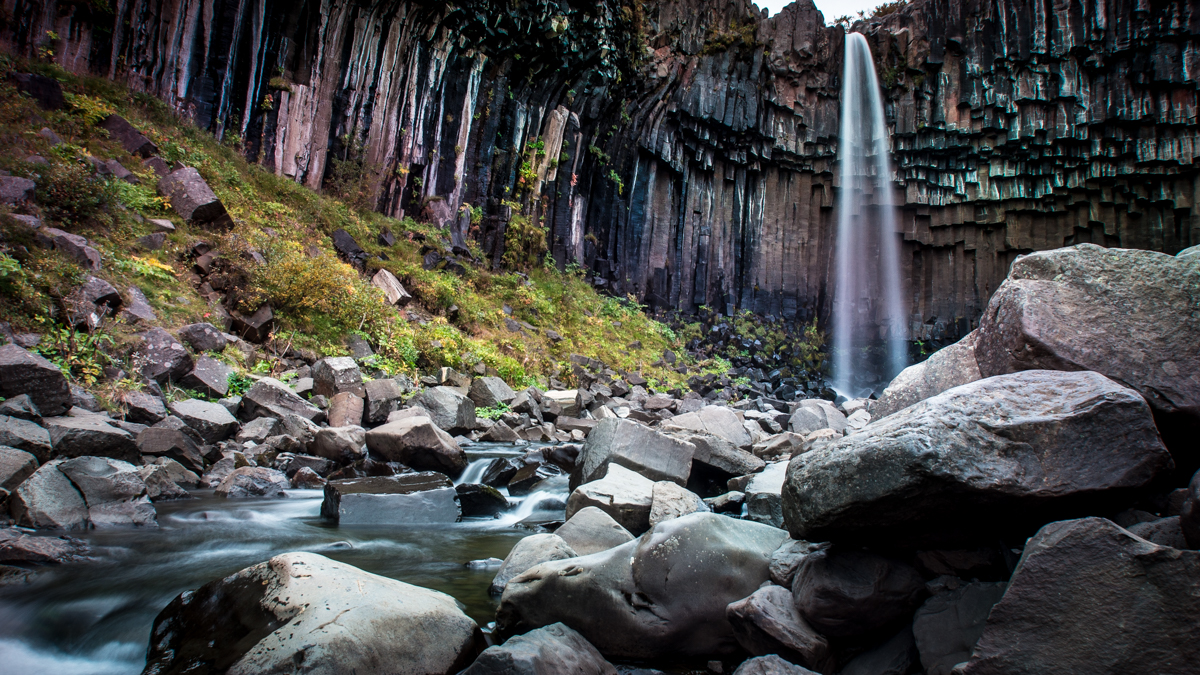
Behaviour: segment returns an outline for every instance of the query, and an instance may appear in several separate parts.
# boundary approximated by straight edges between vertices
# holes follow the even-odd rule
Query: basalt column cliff
[[[829,26],[808,0],[801,0],[770,19],[742,0],[432,1],[110,0],[111,4],[5,0],[3,36],[21,50],[51,49],[67,69],[106,75],[156,96],[218,136],[239,138],[249,159],[315,189],[323,188],[341,162],[361,169],[367,197],[381,212],[436,220],[478,240],[498,262],[513,220],[548,228],[551,251],[562,266],[575,261],[587,267],[597,284],[661,307],[741,309],[803,320],[827,316],[831,303],[834,170],[844,29]],[[888,16],[855,27],[867,35],[886,92],[904,240],[903,269],[913,337],[962,334],[973,326],[1016,255],[1083,242],[1174,252],[1200,242],[1196,206],[1197,85],[1200,68],[1200,11],[1194,3],[1151,0],[920,0]],[[463,205],[482,210],[472,226]]]

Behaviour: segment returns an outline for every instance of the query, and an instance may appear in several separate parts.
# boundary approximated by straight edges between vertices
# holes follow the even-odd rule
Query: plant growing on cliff
[[[38,344],[33,349],[60,368],[67,375],[87,385],[95,384],[103,375],[104,367],[111,361],[104,348],[113,344],[113,336],[99,330],[88,332],[76,330],[72,327],[55,325],[50,320],[43,317],[42,321],[46,330]]]
[[[514,213],[507,224],[505,231],[505,250],[502,260],[509,269],[519,269],[528,270],[538,265],[549,248],[546,241],[547,230],[527,215]]]
[[[608,176],[609,180],[615,183],[618,190],[618,194],[623,196],[623,192],[624,186],[623,181],[618,173],[614,170],[610,170]]]

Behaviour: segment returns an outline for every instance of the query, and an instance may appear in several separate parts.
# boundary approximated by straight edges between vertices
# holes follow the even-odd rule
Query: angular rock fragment
[[[45,565],[61,564],[83,559],[87,556],[89,549],[85,542],[75,538],[66,536],[36,536],[25,533],[15,528],[0,529],[0,564]]]
[[[106,457],[132,463],[140,463],[140,455],[135,436],[123,429],[108,424],[108,417],[89,415],[84,417],[62,417],[46,418],[44,422],[55,453],[60,456],[69,458],[85,456]]]
[[[751,658],[745,661],[735,670],[733,675],[818,675],[809,669],[790,663],[776,655],[770,655]]]
[[[462,675],[540,675],[554,673],[577,675],[617,675],[617,670],[589,643],[578,633],[560,622],[509,639],[502,645],[487,648]]]
[[[829,644],[825,637],[816,632],[798,613],[789,590],[780,586],[766,585],[744,599],[728,605],[726,613],[739,644],[751,654],[758,656],[776,654],[792,662],[820,672],[826,672],[831,669],[833,657]]]
[[[160,384],[164,384],[169,381],[180,382],[191,372],[194,364],[191,356],[183,345],[165,330],[155,327],[141,334],[142,342],[132,353],[132,362],[143,376],[154,380]]]
[[[286,497],[285,490],[290,488],[290,482],[282,472],[264,467],[243,466],[234,470],[220,482],[215,491],[216,496],[231,498],[256,498],[260,497],[275,498]]]
[[[191,167],[182,167],[159,179],[158,188],[159,192],[170,199],[172,208],[185,220],[198,224],[208,226],[226,227],[230,224],[228,215],[224,206],[201,176],[197,170]]]
[[[12,516],[18,526],[31,528],[82,529],[88,527],[88,509],[82,495],[72,482],[57,467],[65,460],[54,460],[44,464],[17,488],[9,498],[9,505]]]
[[[606,467],[616,464],[637,472],[652,480],[669,480],[685,486],[690,472],[695,446],[657,431],[637,422],[620,419],[606,419],[597,424],[589,435],[580,454],[576,471],[572,476],[572,487],[584,484],[606,475]]]
[[[398,305],[402,306],[408,303],[412,296],[406,290],[399,280],[389,271],[385,269],[381,269],[372,277],[371,284],[378,288],[384,293],[386,300],[389,305]]]
[[[157,153],[158,149],[152,142],[129,123],[125,118],[115,114],[110,115],[100,122],[100,127],[108,131],[113,138],[119,141],[127,152],[133,155],[138,155],[147,158]]]
[[[516,393],[500,377],[480,377],[474,379],[471,384],[468,396],[478,408],[490,408],[502,404],[507,405],[516,397]]]
[[[178,330],[180,338],[198,352],[222,352],[228,343],[224,333],[209,323],[197,323],[184,326]]]
[[[870,412],[875,419],[885,417],[908,406],[952,388],[982,379],[975,357],[975,346],[978,333],[977,329],[955,344],[937,351],[925,361],[906,368],[894,378],[871,408]]]
[[[343,392],[347,392],[362,396],[364,392],[361,372],[353,359],[349,357],[323,358],[314,363],[311,370],[313,381],[313,394],[331,397]]]
[[[663,521],[697,512],[706,512],[710,510],[700,497],[670,481],[660,481],[654,483],[652,490],[651,507],[648,519],[648,524],[651,528]]]
[[[16,86],[18,90],[36,101],[39,107],[46,110],[61,110],[67,107],[66,101],[60,83],[52,77],[34,73],[12,73],[9,77]]]
[[[723,439],[740,448],[748,448],[753,442],[736,413],[724,406],[707,406],[697,412],[687,413],[673,417],[663,425],[663,430],[687,430],[707,433]]]
[[[634,534],[640,534],[650,527],[649,520],[653,497],[654,482],[618,464],[610,464],[604,478],[584,484],[574,489],[567,501],[566,516],[568,520],[576,513],[588,507],[595,507],[606,513],[625,529]]]
[[[633,540],[634,536],[604,511],[594,506],[589,506],[574,512],[555,532],[562,540],[580,556],[588,555],[613,548]]]
[[[35,456],[40,463],[46,461],[50,458],[53,448],[49,432],[44,428],[33,422],[12,417],[0,416],[0,445],[6,446],[27,452]]]
[[[0,446],[0,489],[10,492],[15,489],[27,478],[37,470],[39,462],[34,455],[8,446]]]
[[[353,461],[363,458],[364,454],[362,449],[366,441],[366,430],[359,426],[345,426],[341,427],[325,427],[318,430],[315,434],[313,440],[308,446],[308,451],[313,455],[341,463]]]
[[[58,469],[69,478],[83,496],[88,510],[88,518],[94,528],[126,526],[157,526],[157,513],[147,494],[147,488],[136,467],[130,463],[103,457],[77,457],[58,464]]]
[[[460,433],[471,430],[475,424],[475,404],[463,394],[451,387],[439,386],[427,389],[419,394],[409,402],[414,405],[418,405],[425,409],[434,423],[442,430],[453,433]]]
[[[169,406],[172,413],[177,416],[198,433],[205,443],[213,444],[228,439],[236,433],[238,426],[238,421],[228,411],[225,407],[219,404],[195,399],[189,399],[174,402]]]
[[[13,205],[20,204],[33,200],[36,188],[36,183],[26,178],[7,176],[0,176],[0,202]]]
[[[364,383],[365,403],[364,422],[374,425],[386,423],[388,416],[398,408],[402,400],[404,392],[395,379],[379,379]]]
[[[168,416],[167,408],[159,398],[143,391],[129,391],[121,393],[119,399],[126,411],[125,416],[126,421],[142,424],[152,425],[164,419]]]
[[[276,380],[263,379],[251,387],[242,397],[243,419],[248,420],[263,416],[269,416],[281,420],[288,415],[296,415],[317,424],[325,420],[326,414],[315,406],[299,397],[284,384]]]
[[[397,461],[419,470],[424,469],[439,471],[454,476],[460,475],[467,465],[466,455],[452,437],[440,429],[427,417],[410,417],[392,422],[371,430],[366,435],[366,445],[371,452],[388,461]]]
[[[225,397],[229,391],[229,379],[234,371],[224,363],[206,355],[202,355],[196,359],[191,372],[180,382],[183,386],[213,397]]]
[[[253,314],[245,315],[237,311],[230,311],[231,322],[230,327],[231,331],[241,338],[252,343],[264,343],[272,332],[274,325],[274,317],[272,307],[268,304],[262,304]]]
[[[846,429],[846,416],[828,402],[820,399],[809,399],[801,402],[789,420],[789,429],[793,432],[800,434],[807,435],[822,429],[830,429],[839,434]]]
[[[121,317],[129,323],[133,324],[137,323],[152,324],[157,321],[157,316],[145,295],[139,288],[131,286],[126,290],[130,300],[121,313]]]
[[[24,394],[29,396],[43,416],[61,415],[70,407],[71,393],[66,378],[58,368],[41,356],[28,351],[12,343],[0,346],[0,396],[11,398]]]
[[[478,484],[460,484],[455,486],[463,516],[493,516],[506,510],[509,504],[506,498],[496,489],[486,485]]]
[[[782,495],[787,474],[788,465],[785,461],[766,465],[764,470],[752,476],[745,487],[746,517],[751,520],[782,528],[785,524]]]
[[[177,462],[189,471],[203,476],[205,469],[205,462],[195,440],[182,430],[163,427],[149,427],[137,435],[137,445],[140,452],[144,457],[155,458],[168,458]]]

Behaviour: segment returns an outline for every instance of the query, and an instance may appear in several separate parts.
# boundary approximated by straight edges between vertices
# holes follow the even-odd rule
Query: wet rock
[[[1103,518],[1089,518],[1049,523],[1028,541],[1002,600],[992,608],[971,660],[959,670],[966,675],[980,675],[1045,672],[1097,674],[1144,673],[1181,674],[1191,672],[1200,657],[1200,644],[1196,640],[1196,616],[1200,615],[1200,553],[1164,548],[1136,537]]]
[[[131,356],[134,366],[143,376],[154,380],[163,385],[169,381],[180,382],[191,372],[194,364],[191,356],[183,345],[165,330],[155,327],[141,334],[142,342],[134,351]]]
[[[975,355],[975,347],[978,331],[973,331],[958,342],[939,350],[923,362],[906,368],[893,379],[877,401],[871,406],[870,411],[875,419],[885,417],[903,408],[952,388],[981,379]]]
[[[149,427],[137,435],[137,446],[142,456],[152,458],[168,458],[177,462],[189,471],[203,476],[205,469],[205,462],[196,441],[182,430],[164,427]]]
[[[499,457],[495,459],[486,467],[481,479],[481,483],[497,488],[506,486],[512,478],[525,465],[520,459]]]
[[[749,595],[767,579],[767,559],[787,535],[779,529],[713,514],[697,513],[663,522],[640,539],[585,557],[542,563],[510,581],[503,595],[496,625],[500,635],[518,633],[559,622],[570,625],[610,658],[661,658],[675,656],[719,656],[733,653],[739,648],[726,615],[726,605]]]
[[[596,507],[603,511],[629,532],[639,535],[650,527],[649,520],[653,497],[654,482],[618,464],[609,464],[606,475],[602,478],[582,485],[573,490],[567,502],[566,515],[568,520],[576,513],[588,507]]]
[[[52,537],[30,535],[11,527],[0,529],[0,564],[11,565],[54,565],[77,561],[86,558],[90,548],[81,540],[66,536]]]
[[[238,428],[238,421],[230,414],[228,410],[219,404],[195,399],[189,399],[171,403],[170,409],[173,414],[183,420],[188,426],[197,431],[205,443],[212,444],[225,440],[233,436]]]
[[[147,488],[134,464],[105,457],[77,457],[58,464],[58,469],[69,478],[83,496],[87,506],[89,519],[93,527],[100,528],[126,526],[157,526],[157,513],[147,494]]]
[[[606,467],[617,464],[637,472],[652,480],[669,480],[684,486],[690,474],[692,458],[695,446],[657,431],[637,422],[620,419],[606,419],[597,424],[588,437],[580,454],[576,471],[572,476],[572,487],[588,483],[605,475]]]
[[[252,386],[242,397],[243,420],[251,420],[258,417],[267,416],[282,419],[289,415],[296,415],[316,424],[323,422],[327,416],[322,410],[304,400],[294,393],[284,384],[275,380],[263,379]]]
[[[742,422],[732,410],[723,406],[707,406],[699,411],[675,416],[661,426],[665,430],[687,430],[707,433],[723,439],[740,448],[747,448],[751,446],[753,441],[743,426]]]
[[[0,416],[0,445],[9,447],[27,452],[35,456],[39,462],[45,462],[50,458],[53,446],[49,432],[44,428],[33,422],[12,417]]]
[[[34,455],[8,446],[0,446],[0,488],[10,493],[37,470],[39,462]]]
[[[613,548],[633,540],[633,535],[604,511],[594,506],[590,506],[577,510],[554,532],[572,549],[580,556],[588,555]]]
[[[295,671],[299,662],[308,673],[356,673],[360,675],[382,675],[399,672],[424,673],[456,673],[469,664],[484,646],[478,626],[462,612],[453,597],[375,575],[313,553],[285,553],[177,597],[155,619],[147,655],[147,670],[160,673],[189,671],[200,664],[230,675]]]
[[[100,127],[108,131],[111,137],[119,141],[127,152],[132,155],[141,155],[144,159],[157,154],[158,148],[147,138],[122,117],[114,114],[110,115],[100,122]]]
[[[411,417],[391,422],[366,433],[366,443],[369,450],[387,461],[396,461],[420,470],[425,469],[440,471],[452,476],[460,475],[468,463],[465,454],[453,438],[439,428],[427,417]]]
[[[746,598],[729,604],[726,611],[728,620],[739,643],[750,654],[757,656],[776,654],[792,662],[819,672],[832,671],[833,657],[828,641],[811,627],[799,614],[788,589],[774,585],[765,585]]]
[[[502,404],[507,405],[516,397],[516,393],[499,377],[479,377],[472,381],[468,396],[478,408],[490,408]]]
[[[935,594],[922,605],[915,614],[912,629],[920,655],[921,662],[928,675],[950,675],[955,666],[970,659],[972,651],[983,632],[990,609],[1004,596],[1005,586],[1003,582],[973,582]]]
[[[343,392],[349,392],[360,396],[364,395],[364,390],[361,372],[353,359],[349,357],[323,358],[314,363],[311,370],[313,381],[313,394],[331,397]]]
[[[71,395],[66,378],[58,368],[41,356],[10,343],[0,347],[0,397],[11,398],[24,394],[28,395],[43,416],[61,415],[70,407]]]
[[[546,464],[526,464],[514,474],[508,483],[508,490],[510,495],[517,496],[529,494],[538,488],[542,481],[561,475],[561,471],[557,466]]]
[[[494,488],[486,485],[478,484],[461,484],[455,486],[463,516],[493,516],[506,510],[509,504],[504,495]]]
[[[404,395],[404,391],[395,379],[381,379],[368,382],[364,384],[365,402],[364,420],[367,424],[376,425],[385,423],[391,413],[398,409]]]
[[[128,391],[120,393],[119,398],[126,410],[125,419],[130,422],[151,425],[155,424],[168,417],[168,410],[161,399],[144,391]]]
[[[669,481],[660,481],[653,484],[648,524],[651,528],[661,522],[692,513],[709,511],[708,507],[699,496]]]
[[[445,475],[435,472],[421,472],[390,476],[377,476],[327,481],[321,515],[328,519],[338,521],[339,525],[414,525],[458,522],[461,514],[453,485]]]
[[[406,290],[400,281],[389,271],[385,269],[379,269],[372,278],[371,283],[383,292],[388,304],[402,306],[408,303],[412,297]]]
[[[475,424],[475,404],[463,394],[450,387],[440,386],[424,390],[411,400],[411,404],[420,406],[426,410],[433,421],[440,429],[452,433],[463,433],[473,428]]]
[[[501,595],[511,580],[533,567],[544,562],[574,558],[578,555],[564,540],[555,534],[543,534],[530,535],[518,541],[506,557],[489,587],[489,593]]]
[[[851,638],[867,635],[910,617],[926,594],[925,582],[917,571],[905,563],[861,550],[831,548],[811,552],[802,561],[794,576],[792,591],[796,608],[812,627],[829,638]]]
[[[184,326],[177,331],[180,338],[197,352],[220,352],[224,350],[227,344],[225,334],[210,323],[197,323]]]
[[[907,675],[913,672],[915,666],[919,671],[919,656],[911,627],[907,626],[877,647],[855,657],[844,666],[839,675]]]
[[[82,495],[72,482],[57,467],[65,460],[54,460],[44,464],[17,488],[9,498],[9,505],[12,516],[18,526],[42,529],[49,528],[72,530],[86,528],[88,524],[88,509]]]
[[[191,167],[182,167],[159,179],[158,186],[159,192],[170,199],[171,206],[183,219],[199,225],[225,227],[229,224],[229,217],[223,204],[217,197],[197,170]]]
[[[778,462],[767,465],[763,471],[752,476],[744,489],[746,504],[746,517],[751,520],[782,528],[785,523],[782,495],[787,474],[788,462]]]
[[[244,466],[234,470],[220,482],[215,491],[216,496],[231,498],[246,498],[257,497],[280,498],[287,496],[284,491],[290,488],[290,483],[284,474],[276,470],[263,467]]]
[[[274,317],[272,307],[268,304],[263,304],[252,314],[246,315],[236,311],[230,311],[230,330],[242,339],[252,343],[264,343],[270,335],[274,327]]]
[[[229,379],[234,371],[222,362],[206,355],[197,358],[191,372],[180,382],[183,386],[214,397],[224,397],[229,392]]]
[[[1056,512],[1078,509],[1109,491],[1111,499],[1146,485],[1172,468],[1171,459],[1160,441],[1148,406],[1137,393],[1093,372],[1026,371],[990,378],[951,389],[872,424],[856,434],[799,456],[790,463],[784,494],[785,519],[795,538],[823,539],[830,535],[893,537],[934,535],[946,541],[972,539],[972,533],[1016,532],[1018,536]]]
[[[310,454],[340,463],[351,462],[363,458],[366,454],[363,450],[366,441],[367,431],[359,426],[344,426],[342,427],[324,427],[317,431],[307,449]]]
[[[809,399],[801,402],[789,420],[789,429],[795,433],[807,435],[815,431],[823,429],[831,429],[838,434],[846,429],[846,417],[828,402],[820,399]]]
[[[90,415],[85,417],[63,417],[45,418],[44,423],[49,434],[52,446],[57,455],[69,458],[85,456],[107,457],[133,463],[140,463],[141,456],[134,436],[129,432],[109,424],[106,416]]]
[[[573,675],[617,675],[617,670],[589,643],[578,633],[560,622],[509,639],[504,644],[488,647],[462,675],[540,675],[552,673],[569,673]]]
[[[733,675],[818,675],[812,671],[806,668],[792,664],[777,655],[768,655],[751,658],[745,661],[735,670]]]

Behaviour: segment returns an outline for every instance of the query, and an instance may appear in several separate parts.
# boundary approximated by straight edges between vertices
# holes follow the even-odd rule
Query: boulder
[[[131,285],[127,290],[129,301],[121,313],[121,318],[131,324],[143,323],[152,324],[157,321],[157,316],[145,295],[140,289]]]
[[[279,471],[263,467],[251,466],[243,466],[234,470],[222,480],[216,488],[215,493],[218,497],[233,498],[247,498],[258,497],[279,498],[286,497],[285,490],[290,488],[290,483],[285,474]]]
[[[468,464],[466,455],[452,437],[440,429],[427,417],[409,417],[392,422],[368,431],[366,435],[366,445],[371,452],[388,461],[400,462],[419,470],[426,469],[438,471],[454,476],[461,474]]]
[[[747,448],[752,445],[753,440],[734,411],[725,406],[707,406],[698,411],[675,416],[662,425],[663,430],[682,430],[704,432],[721,438],[740,448]]]
[[[214,489],[237,468],[235,459],[232,453],[214,463],[202,476],[199,487],[209,489]]]
[[[501,404],[508,405],[516,397],[516,393],[500,377],[480,377],[473,380],[470,387],[468,396],[478,408],[492,408]]]
[[[36,183],[32,180],[25,178],[10,176],[0,176],[0,203],[15,205],[22,204],[34,200],[36,189]]]
[[[647,525],[652,528],[660,522],[697,512],[708,512],[708,507],[700,497],[670,481],[660,481],[653,484],[651,499],[651,506]]]
[[[342,427],[325,427],[318,430],[315,434],[312,442],[308,444],[308,452],[313,455],[340,463],[355,461],[364,457],[363,447],[366,442],[367,431],[363,428],[358,426],[346,426]]]
[[[990,609],[1004,596],[1005,582],[972,582],[933,595],[917,611],[914,617],[912,629],[926,675],[950,675],[955,666],[970,659],[971,653],[983,632]]]
[[[222,352],[228,343],[225,334],[210,323],[196,323],[183,326],[178,331],[179,337],[197,352]]]
[[[766,465],[765,461],[754,455],[739,448],[725,439],[708,434],[690,434],[681,437],[695,446],[693,457],[693,471],[698,470],[700,465],[713,469],[728,477],[744,475],[761,471]]]
[[[757,656],[776,654],[792,662],[819,672],[831,672],[833,663],[833,656],[827,639],[815,631],[799,614],[793,601],[791,592],[784,587],[768,584],[760,588],[746,598],[729,604],[726,611],[728,620],[739,643],[750,654]]]
[[[770,560],[769,569],[771,578],[774,583],[787,588],[792,588],[795,573],[807,555],[826,546],[826,544],[816,544],[801,540],[788,539],[782,546],[773,553]]]
[[[634,540],[633,535],[604,511],[594,506],[589,506],[574,512],[554,533],[579,555],[583,556],[607,550]]]
[[[597,424],[588,437],[579,456],[576,470],[571,479],[571,487],[575,487],[598,479],[606,474],[606,467],[617,464],[636,472],[654,481],[669,480],[685,486],[690,473],[695,446],[657,431],[635,421],[623,419],[606,419]]]
[[[333,396],[329,403],[327,413],[330,426],[353,426],[362,424],[364,415],[364,401],[360,395],[350,392],[342,392]]]
[[[153,502],[167,501],[190,498],[190,494],[180,485],[174,482],[171,469],[161,464],[149,464],[141,466],[137,470],[139,476],[145,485],[147,497]],[[193,476],[198,483],[198,478],[191,472],[186,472]],[[175,463],[183,472],[182,466]]]
[[[487,442],[506,443],[514,443],[521,439],[516,432],[503,421],[498,420],[488,428],[479,439]]]
[[[785,520],[795,539],[863,536],[900,538],[930,535],[942,540],[968,540],[1003,532],[1024,536],[1054,514],[1088,508],[1090,502],[1101,501],[1108,509],[1116,498],[1147,485],[1172,468],[1171,458],[1160,441],[1148,406],[1139,394],[1093,372],[1022,371],[956,387],[871,424],[860,432],[794,458],[790,463],[783,498]]]
[[[909,618],[926,594],[925,582],[916,569],[900,561],[865,551],[833,547],[814,551],[805,556],[794,576],[792,592],[796,608],[812,627],[829,638],[855,638],[872,633]]]
[[[555,534],[542,533],[528,536],[518,541],[506,557],[489,587],[489,593],[501,595],[510,581],[531,568],[544,562],[574,558],[578,555],[564,540]]]
[[[1200,549],[1200,471],[1196,472],[1188,485],[1180,512],[1180,524],[1182,533],[1190,549]]]
[[[35,455],[7,446],[0,446],[0,488],[10,493],[37,470],[39,463]]]
[[[24,394],[28,395],[42,415],[47,416],[62,415],[71,405],[71,392],[65,376],[57,367],[41,356],[28,351],[15,344],[10,343],[0,347],[0,397],[11,398]]]
[[[768,464],[762,472],[752,475],[745,488],[746,517],[751,520],[783,528],[785,523],[782,495],[789,465],[786,461]]]
[[[404,395],[404,391],[396,380],[386,379],[373,380],[364,384],[365,402],[365,409],[363,420],[370,425],[377,425],[386,423],[390,414],[398,409]]]
[[[109,418],[90,414],[82,417],[54,417],[43,420],[55,453],[60,456],[69,458],[85,456],[107,457],[128,462],[132,464],[140,463],[141,454],[138,448],[134,435],[125,430],[109,424]]]
[[[8,77],[15,85],[18,90],[36,101],[39,107],[46,110],[64,110],[67,105],[60,83],[52,77],[34,73],[13,73]]]
[[[1129,673],[1155,673],[1161,675],[1181,675],[1194,672],[1200,656],[1196,617],[1200,615],[1200,553],[1161,547],[1137,537],[1105,519],[1087,518],[1049,523],[1028,541],[1002,600],[993,607],[969,662],[958,669],[964,675],[1067,673],[1114,675]]]
[[[203,476],[205,469],[205,462],[196,442],[187,434],[180,430],[167,427],[149,427],[138,434],[136,443],[141,455],[146,458],[168,458],[177,462],[189,471]]]
[[[769,655],[751,658],[745,661],[735,670],[733,675],[819,675],[808,669],[791,663],[776,655]]]
[[[390,271],[380,268],[372,278],[371,283],[383,292],[387,302],[390,305],[405,305],[413,297],[406,290],[402,284]]]
[[[918,652],[911,627],[907,626],[878,646],[856,656],[845,664],[839,675],[906,675],[920,670]]]
[[[147,137],[142,134],[121,116],[113,114],[101,121],[99,125],[109,132],[110,136],[119,141],[127,152],[132,155],[139,155],[146,159],[158,153],[158,148]]]
[[[1200,465],[1200,453],[1195,452],[1195,435],[1200,429],[1200,352],[1200,315],[1194,310],[1200,301],[1200,259],[1175,257],[1150,251],[1106,248],[1089,243],[1026,255],[1013,262],[1007,280],[995,291],[979,323],[976,357],[981,374],[985,377],[1027,370],[1096,371],[1140,393],[1155,411],[1169,446],[1175,437],[1189,458],[1188,474]]]
[[[339,525],[415,525],[457,523],[461,514],[453,485],[445,475],[434,472],[418,472],[398,475],[332,480],[326,484],[321,513],[327,519],[337,521]]]
[[[198,433],[205,443],[212,444],[225,440],[233,436],[238,428],[238,422],[225,407],[219,404],[195,399],[188,399],[171,403],[170,409],[173,414],[183,420],[187,425]]]
[[[463,394],[451,387],[439,386],[424,390],[409,402],[414,405],[418,405],[425,409],[434,423],[442,430],[453,433],[461,433],[471,430],[475,424],[475,404]]]
[[[87,239],[79,235],[69,233],[57,228],[44,227],[37,231],[37,239],[45,245],[61,251],[80,265],[90,270],[99,270],[102,265],[101,255],[96,249],[90,246]],[[0,192],[4,192],[5,181],[12,179],[4,178],[0,183]]]
[[[147,494],[147,488],[135,465],[105,457],[77,457],[58,464],[58,469],[69,478],[83,496],[88,510],[88,517],[93,527],[100,528],[122,526],[157,526],[157,516],[156,511]]]
[[[294,489],[323,489],[327,481],[311,468],[306,466],[298,469],[293,475],[288,476]]]
[[[150,425],[156,424],[168,416],[168,410],[161,399],[144,391],[126,391],[119,394],[119,400],[126,410],[125,421]]]
[[[39,462],[47,461],[50,457],[53,448],[49,432],[44,428],[33,422],[22,419],[0,415],[0,444],[30,453],[36,457]]]
[[[1162,546],[1180,549],[1193,548],[1188,545],[1181,527],[1179,515],[1158,519],[1153,521],[1134,524],[1127,528],[1132,534]]]
[[[264,303],[252,314],[246,315],[236,311],[230,311],[230,330],[241,338],[252,343],[264,343],[270,335],[274,326],[273,308],[268,304]]]
[[[213,224],[223,227],[228,225],[229,217],[224,206],[197,170],[191,167],[182,167],[159,179],[158,186],[159,192],[170,199],[171,206],[183,219],[201,225]]]
[[[325,413],[315,406],[302,399],[281,382],[264,378],[251,387],[242,397],[243,411],[243,419],[248,421],[258,417],[267,416],[282,419],[289,414],[295,414],[317,424],[325,420]]]
[[[207,355],[203,355],[197,358],[191,371],[180,383],[185,387],[213,397],[225,397],[229,391],[229,379],[234,371],[224,363]]]
[[[316,361],[311,368],[311,375],[313,379],[313,394],[330,397],[343,392],[348,392],[361,396],[365,393],[361,373],[353,358],[347,357],[338,357],[334,358],[326,358]]]
[[[314,675],[390,675],[396,673],[455,674],[468,665],[485,645],[478,627],[450,596],[365,572],[310,552],[285,553],[177,597],[155,618],[147,654],[146,673],[216,672],[232,675],[295,672],[299,670]]]
[[[840,435],[846,429],[846,416],[827,401],[816,399],[808,399],[801,402],[789,419],[789,431],[807,436],[816,431],[824,429],[830,429]]]
[[[31,398],[26,394],[19,395],[0,402],[0,415],[11,417],[36,423],[40,423],[42,418],[40,411]]]
[[[241,426],[235,438],[236,441],[244,444],[250,442],[261,444],[269,437],[277,435],[278,431],[281,426],[279,420],[271,417],[259,417]]]
[[[786,537],[786,533],[771,527],[708,513],[696,513],[663,522],[639,539],[596,554],[538,565],[509,581],[497,615],[497,633],[506,636],[561,622],[575,629],[609,658],[649,659],[682,656],[719,656],[735,653],[739,647],[726,616],[726,605],[752,594],[767,578],[768,557]]]
[[[342,259],[348,263],[362,270],[363,265],[367,259],[368,255],[351,235],[344,229],[338,228],[331,235],[332,245]]]
[[[89,548],[86,543],[76,538],[64,536],[38,536],[27,534],[15,528],[7,527],[0,530],[0,565],[52,565],[84,560],[89,552]]]
[[[958,342],[935,352],[923,362],[907,367],[892,380],[877,401],[870,408],[871,415],[876,419],[888,416],[908,406],[952,388],[982,379],[975,357],[975,346],[978,333],[976,329]]]
[[[20,527],[67,529],[65,530],[84,529],[88,526],[88,509],[83,496],[75,486],[57,467],[65,460],[54,460],[44,464],[19,486],[9,498],[9,506],[14,521]]]
[[[557,673],[576,675],[617,675],[617,670],[588,642],[578,633],[560,622],[509,639],[504,644],[488,647],[462,675],[546,675]]]
[[[595,507],[605,512],[624,528],[633,534],[640,534],[650,527],[649,520],[653,497],[654,482],[617,464],[609,464],[606,476],[601,479],[586,483],[574,489],[568,499],[565,518],[570,519],[577,512],[589,507]]]
[[[574,417],[579,415],[580,411],[577,399],[578,394],[577,390],[551,390],[543,393],[543,416],[546,417],[546,407],[549,401],[557,404],[558,408],[555,412],[555,417],[562,416]]]
[[[193,359],[184,346],[164,329],[155,327],[141,334],[142,342],[131,355],[133,365],[143,376],[154,380],[163,385],[169,381],[180,382],[193,370]]]
[[[463,516],[494,516],[506,510],[509,506],[508,500],[495,488],[483,484],[472,483],[455,485],[455,490],[459,501]]]

